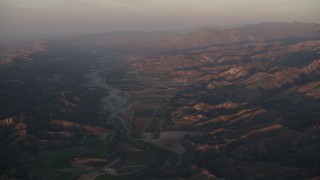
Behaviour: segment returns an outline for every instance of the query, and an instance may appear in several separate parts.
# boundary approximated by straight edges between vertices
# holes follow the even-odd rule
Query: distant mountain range
[[[305,39],[320,38],[320,24],[295,22],[291,23],[265,22],[267,23],[261,23],[230,29],[202,28],[192,32],[182,33],[184,32],[171,32],[167,31],[157,32],[136,31],[132,32],[120,31],[94,35],[86,35],[74,36],[71,38],[64,38],[64,41],[68,44],[73,45],[90,44],[93,46],[101,46],[113,48],[129,49],[133,51],[141,51],[145,52],[146,48],[150,51],[185,50],[187,49],[198,48],[214,45],[219,45],[235,43],[240,43],[252,41],[257,42],[265,41],[282,40],[293,41],[299,39]]]

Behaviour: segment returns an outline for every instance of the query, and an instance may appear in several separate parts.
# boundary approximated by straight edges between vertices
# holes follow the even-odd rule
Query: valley
[[[3,53],[0,69],[0,173],[0,179],[14,178],[47,179],[161,179],[165,178],[208,179],[259,179],[263,178],[298,179],[318,178],[320,170],[320,113],[320,26],[315,24],[296,23],[282,24],[263,23],[245,27],[227,30],[203,29],[190,33],[175,35],[163,33],[143,35],[127,34],[116,36],[109,34],[81,36],[36,43],[27,43],[18,54],[16,48],[9,48]],[[269,35],[268,29],[277,29],[278,34]],[[292,29],[288,36],[287,29]]]

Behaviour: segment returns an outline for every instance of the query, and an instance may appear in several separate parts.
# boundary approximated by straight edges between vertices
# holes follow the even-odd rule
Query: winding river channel
[[[109,86],[104,78],[100,76],[101,73],[108,70],[109,69],[102,66],[93,71],[88,74],[85,75],[87,79],[87,80],[91,86],[105,90],[108,94],[108,95],[102,98],[101,101],[101,111],[105,111],[111,113],[107,120],[108,123],[112,123],[115,127],[117,129],[122,133],[128,136],[130,132],[130,130],[131,122],[133,113],[131,109],[131,106],[128,101],[129,95],[124,93],[124,92],[117,88]],[[109,60],[104,58],[104,60],[107,66],[108,63],[113,63]]]
[[[106,92],[107,95],[101,98],[101,111],[107,112],[108,116],[107,119],[107,123],[112,123],[115,128],[120,131],[122,135],[130,136],[131,127],[133,122],[137,121],[137,117],[134,118],[134,114],[136,106],[133,107],[134,99],[129,96],[132,94],[118,88],[108,85],[107,82],[108,75],[102,75],[108,72],[113,72],[121,62],[124,59],[117,58],[112,60],[107,57],[102,57],[97,60],[99,65],[94,67],[92,71],[85,75],[87,83],[90,87],[101,89]],[[154,158],[154,162],[128,174],[136,175],[136,177],[143,176],[150,176],[159,169],[169,169],[178,166],[181,162],[181,156],[185,151],[184,147],[181,146],[180,143],[186,135],[192,136],[196,136],[200,135],[199,132],[175,131],[161,131],[157,139],[153,138],[153,134],[150,132],[146,132],[146,128],[143,128],[139,131],[132,131],[136,133],[141,133],[141,141],[160,148],[163,153],[159,153],[157,149],[153,152],[150,152]],[[159,103],[163,100],[159,100],[158,90],[164,87],[159,86],[161,80],[156,78],[140,78],[148,87],[143,90],[139,91],[138,96],[142,97],[141,99],[137,98],[137,94],[135,94],[135,101],[140,101],[144,98],[148,98],[147,102],[145,101],[142,107],[148,110],[152,109],[155,113],[149,117],[147,122],[142,127],[147,127],[150,122],[155,118],[155,114],[159,109]],[[121,83],[126,83],[120,77],[117,82],[121,85]],[[165,98],[171,97],[166,94],[162,96]],[[141,151],[146,151],[147,146],[141,149]],[[152,93],[148,92],[151,88]],[[166,85],[164,89],[168,89]],[[154,99],[158,101],[153,102]]]

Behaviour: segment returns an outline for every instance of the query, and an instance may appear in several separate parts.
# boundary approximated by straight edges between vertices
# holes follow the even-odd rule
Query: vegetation
[[[69,150],[50,150],[40,151],[39,154],[40,162],[39,164],[31,165],[27,168],[31,177],[42,177],[46,179],[55,179],[59,176],[63,175],[65,173],[64,170],[67,169],[72,168],[71,161],[72,158],[79,155],[82,151],[79,149],[71,149]],[[80,170],[73,170],[73,172],[68,172],[68,174],[76,176],[82,171]]]
[[[94,180],[124,180],[128,178],[123,177],[115,176],[107,174],[104,174],[99,176]]]

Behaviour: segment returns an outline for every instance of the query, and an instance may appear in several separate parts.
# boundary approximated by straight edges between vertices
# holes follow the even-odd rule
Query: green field
[[[154,118],[154,120],[153,118],[150,124],[149,124],[146,130],[146,132],[156,132],[160,129],[158,129],[160,124],[158,124],[162,122],[162,120],[158,118]]]
[[[59,168],[59,170],[41,169],[34,169],[30,171],[29,172],[31,177],[35,177],[43,179],[43,180],[56,179],[55,177],[60,176],[58,175],[62,172]]]
[[[71,159],[79,156],[83,157],[102,158],[106,158],[106,153],[105,151],[106,147],[106,143],[102,140],[95,137],[87,137],[83,139],[83,147],[73,149],[53,150],[44,150],[39,152],[38,155],[40,162],[39,164],[31,165],[27,169],[31,177],[39,177],[43,179],[74,179],[81,174],[86,171],[72,167]]]
[[[72,149],[70,150],[48,150],[40,151],[39,156],[42,162],[41,167],[46,168],[62,168],[71,167],[71,163],[70,159],[75,156],[79,154],[81,151],[78,149]]]
[[[133,132],[135,133],[131,133],[130,136],[131,139],[141,139],[142,137],[140,132]]]
[[[67,171],[63,172],[58,176],[54,179],[61,180],[68,180],[77,179],[75,178],[82,174],[83,173],[79,170],[80,171]]]
[[[111,175],[107,174],[102,174],[104,175],[101,175],[94,179],[97,180],[123,180],[127,179],[127,178],[116,176]]]
[[[58,150],[54,151],[52,150],[48,150],[40,151],[38,155],[41,161],[41,164],[34,165],[29,167],[28,169],[31,177],[41,177],[45,179],[62,179],[57,177],[62,177],[66,176],[67,173],[69,178],[70,176],[74,177],[78,176],[81,172],[82,171],[63,172],[63,170],[67,169],[72,168],[71,162],[71,158],[72,158],[78,155],[81,151],[78,149],[73,149],[69,150]]]
[[[84,147],[88,148],[90,150],[81,156],[83,157],[102,158],[106,158],[107,156],[105,149],[106,151],[106,143],[104,141],[97,138],[90,137],[86,137],[85,139],[84,137]]]
[[[154,162],[153,159],[145,158],[142,159],[142,158],[138,159],[128,159],[125,164],[125,165],[129,166],[134,165],[149,165]]]

